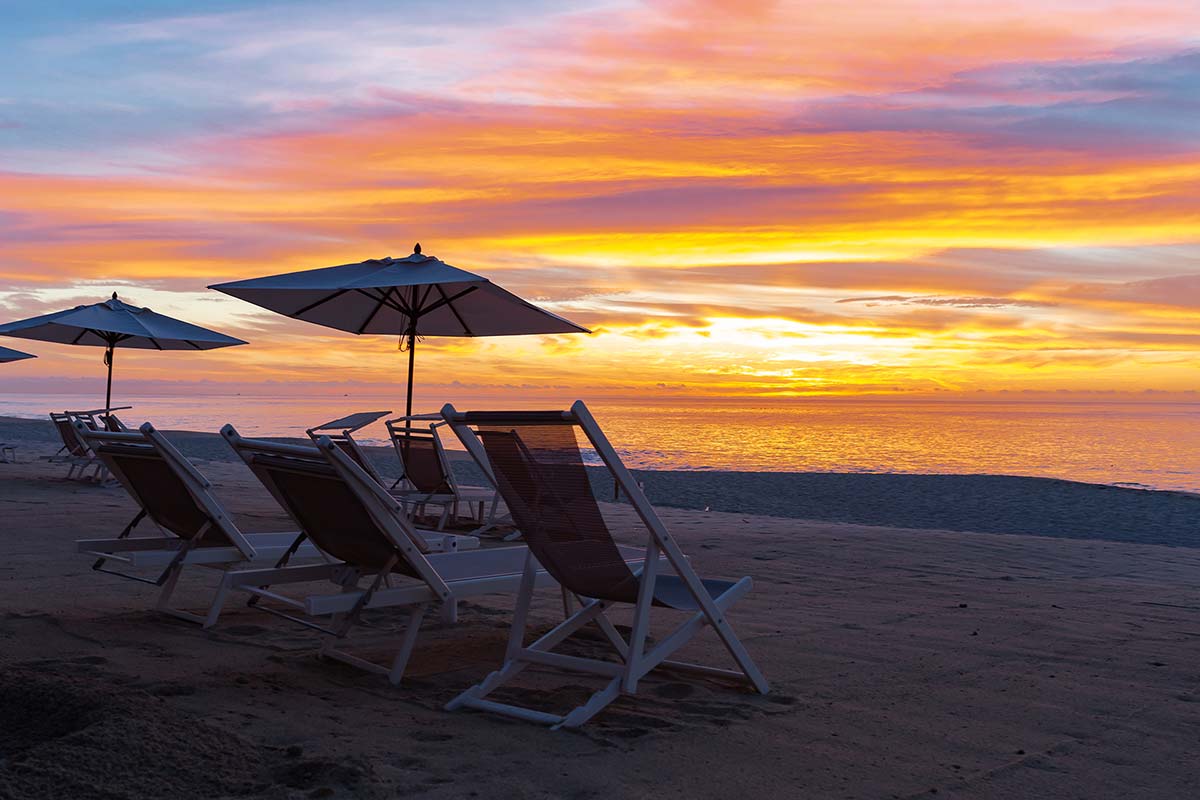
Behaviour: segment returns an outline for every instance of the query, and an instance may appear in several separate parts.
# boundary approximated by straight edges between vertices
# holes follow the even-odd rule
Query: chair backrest
[[[426,431],[406,427],[402,419],[387,420],[386,427],[401,464],[402,479],[407,480],[415,490],[429,495],[442,494],[456,494],[457,486],[435,428],[431,425]]]
[[[111,432],[128,432],[129,428],[114,414],[110,413],[103,416],[105,429]]]
[[[467,412],[451,423],[458,433],[464,424],[477,426],[473,434],[481,442],[496,485],[531,551],[546,570],[564,587],[582,596],[636,603],[639,582],[629,568],[604,519],[591,488],[590,480],[576,439],[574,423],[561,412]]]
[[[78,421],[82,422],[89,428],[93,430],[103,429],[104,425],[97,418],[103,411],[95,410],[78,411],[76,410],[65,410],[65,415],[70,418],[72,422]]]
[[[182,539],[202,538],[196,543],[205,546],[234,546],[248,559],[255,557],[255,550],[240,532],[211,490],[211,484],[171,443],[147,421],[138,431],[115,432],[89,429],[84,422],[76,420],[75,430],[89,445],[133,498],[160,528]]]
[[[65,448],[72,456],[81,457],[87,457],[91,455],[87,445],[79,436],[74,425],[74,420],[70,414],[50,412],[50,417],[58,432]]]
[[[338,433],[322,434],[310,429],[309,436],[315,444],[322,436],[326,436],[337,447],[357,464],[375,480],[382,483],[382,479],[374,465],[350,432],[346,431]]]
[[[222,435],[315,545],[325,553],[365,572],[378,572],[394,557],[399,557],[391,571],[424,580],[443,598],[449,596],[449,590],[425,557],[427,546],[411,525],[400,507],[381,485],[327,437],[319,437],[316,448],[241,438],[231,424],[221,429]]]

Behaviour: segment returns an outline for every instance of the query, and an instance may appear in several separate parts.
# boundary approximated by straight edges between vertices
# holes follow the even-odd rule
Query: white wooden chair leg
[[[626,672],[622,684],[623,690],[629,693],[635,693],[639,676],[638,669],[645,647],[645,643],[648,631],[650,611],[653,604],[659,557],[659,549],[656,541],[651,537],[647,547],[641,572],[637,602],[634,609],[635,617],[631,630]]]
[[[519,588],[505,654],[506,661],[512,661],[523,647],[528,615],[531,604],[536,578],[537,563],[531,552],[526,555],[521,584]]]
[[[423,603],[413,608],[400,648],[395,657],[388,678],[391,685],[398,685],[402,678],[407,664],[415,645],[423,618],[428,609],[428,603]]]
[[[471,701],[481,699],[521,671],[527,665],[515,659],[523,647],[529,608],[531,604],[534,585],[536,577],[537,563],[530,553],[526,557],[522,580],[518,593],[506,649],[505,660],[500,669],[488,674],[481,682],[467,689],[447,703],[444,710],[451,711],[457,709]]]
[[[501,669],[490,673],[483,681],[460,694],[445,706],[446,710],[470,707],[499,713],[545,724],[557,725],[565,722],[566,718],[506,704],[491,702],[483,698],[507,682],[532,663],[544,662],[552,649],[578,630],[602,616],[610,604],[604,601],[590,600],[585,606],[527,647],[523,646],[528,611],[532,594],[534,569],[527,566],[514,617],[504,664]],[[596,712],[612,700],[597,700]],[[556,658],[586,663],[587,659],[568,659],[564,655]],[[620,675],[615,679],[618,695],[620,688]],[[532,555],[526,564],[532,563]]]
[[[223,608],[223,606],[230,592],[228,575],[223,575],[219,587],[203,623],[203,628],[209,628],[215,625]]]
[[[182,565],[177,564],[164,583],[158,599],[156,603],[156,609],[160,611],[167,612],[171,611],[169,603],[175,589],[180,576],[183,570]]]
[[[601,690],[593,694],[586,703],[574,709],[564,717],[563,721],[551,727],[555,730],[565,727],[569,728],[581,726],[617,699],[622,693],[621,688],[622,678],[618,677],[613,679]]]
[[[183,571],[183,564],[177,564],[164,584],[163,589],[156,604],[156,610],[182,620],[194,623],[204,624],[206,617],[171,607],[170,600],[176,588],[179,578]]]
[[[441,619],[444,623],[451,624],[455,624],[459,621],[458,606],[458,602],[453,598],[443,603],[440,612]]]

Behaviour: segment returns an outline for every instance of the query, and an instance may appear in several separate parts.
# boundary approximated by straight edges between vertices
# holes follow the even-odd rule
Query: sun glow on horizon
[[[636,397],[671,392],[718,398],[997,391],[1180,392],[1200,389],[1200,144],[1199,6],[1178,0],[1122,4],[890,0],[849,16],[841,4],[656,0],[540,7],[466,3],[454,11],[354,2],[334,13],[323,5],[229,2],[217,10],[131,4],[127,9],[23,9],[1,35],[0,78],[0,322],[101,299],[110,292],[251,341],[251,346],[165,361],[150,354],[122,355],[122,374],[143,381],[384,385],[398,374],[394,339],[354,336],[285,319],[203,289],[208,283],[407,253],[412,243],[595,330],[593,336],[424,341],[417,376],[422,384]],[[10,388],[94,371],[95,352],[38,344],[39,359],[3,371]]]

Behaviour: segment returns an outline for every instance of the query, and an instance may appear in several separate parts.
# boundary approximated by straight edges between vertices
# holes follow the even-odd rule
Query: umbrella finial
[[[118,298],[117,294],[118,293],[114,291],[112,294],[112,299],[114,299],[114,300]]]
[[[421,246],[418,242],[414,246],[414,254],[421,254]]]

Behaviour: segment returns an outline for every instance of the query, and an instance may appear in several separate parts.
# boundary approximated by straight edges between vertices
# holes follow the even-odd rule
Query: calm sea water
[[[759,405],[639,406],[597,403],[590,407],[631,467],[704,470],[1011,474],[1200,492],[1200,403],[1032,402],[951,402],[803,400]],[[144,396],[125,417],[127,422],[153,420],[158,427],[213,431],[230,421],[248,435],[303,436],[304,429],[351,412],[400,407],[395,398],[359,397]],[[49,410],[88,407],[95,398],[77,396],[0,394],[0,415],[40,418]],[[386,436],[381,424],[364,430],[360,438],[368,441]],[[509,407],[548,407],[545,401],[530,404],[506,403]],[[459,408],[483,406],[464,402]]]

